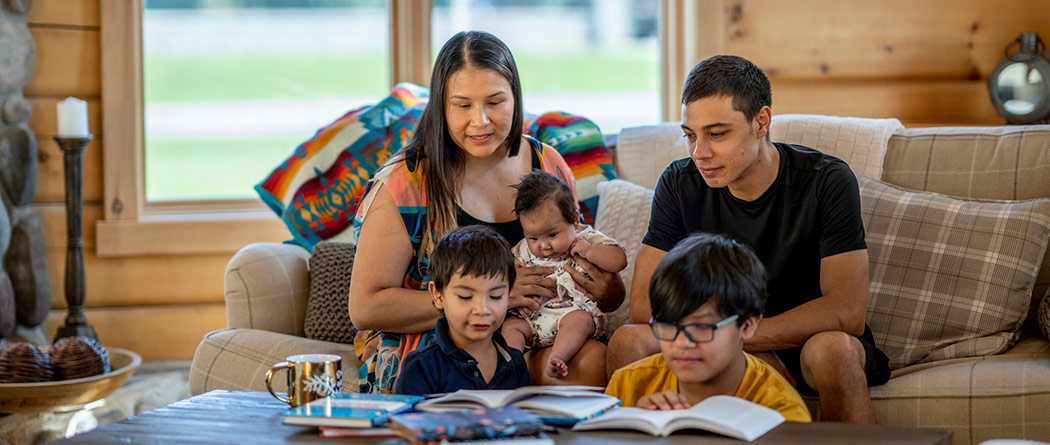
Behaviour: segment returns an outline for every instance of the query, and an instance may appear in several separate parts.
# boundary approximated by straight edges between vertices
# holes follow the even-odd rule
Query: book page
[[[750,441],[758,437],[784,421],[783,416],[778,412],[770,408],[745,400],[731,396],[713,396],[684,411],[689,418],[698,419],[704,423],[704,429]],[[687,427],[691,423],[683,420],[670,425],[671,430]]]
[[[584,396],[593,396],[602,394],[594,391],[603,389],[601,387],[574,385],[576,386],[529,386],[511,390],[461,390],[439,397],[421,402],[417,405],[417,409],[434,411],[450,409],[452,407],[473,407],[482,406],[492,408],[506,405],[516,401],[542,394],[556,395],[562,398]],[[455,402],[469,402],[467,403],[453,403]]]
[[[531,397],[512,403],[512,405],[526,410],[542,417],[558,417],[580,419],[590,418],[619,404],[619,400],[613,397],[592,392],[590,396],[567,397],[545,394]]]

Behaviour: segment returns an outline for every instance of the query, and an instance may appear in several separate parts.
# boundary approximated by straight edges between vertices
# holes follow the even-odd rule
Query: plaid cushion
[[[356,331],[349,318],[348,301],[350,282],[356,248],[355,244],[328,241],[324,241],[315,245],[309,261],[310,277],[310,289],[304,324],[304,332],[307,338],[319,340],[352,344]]]
[[[920,362],[1001,353],[1016,340],[1029,305],[1031,292],[1050,237],[1050,199],[1011,202],[967,201],[931,193],[910,192],[858,175],[870,262],[870,282],[867,320],[881,349],[889,356],[894,369]]]
[[[935,192],[970,199],[1024,200],[1050,197],[1050,125],[1018,126],[992,127],[941,127],[909,129],[895,134],[890,140],[886,153],[882,181],[911,190]],[[1046,255],[1036,282],[1025,332],[1036,333],[1035,313],[1043,295],[1050,289],[1050,255]]]

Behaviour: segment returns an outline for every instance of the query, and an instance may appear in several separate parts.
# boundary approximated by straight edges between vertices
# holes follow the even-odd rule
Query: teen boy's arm
[[[863,335],[867,301],[868,279],[868,251],[863,249],[838,254],[821,259],[820,268],[820,284],[822,296],[776,316],[763,319],[753,337],[745,342],[745,351],[766,351],[799,347],[816,333],[828,331],[839,331],[858,336]]]

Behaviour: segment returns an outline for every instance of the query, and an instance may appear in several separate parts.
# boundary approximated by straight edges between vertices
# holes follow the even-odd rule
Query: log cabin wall
[[[53,138],[57,131],[56,102],[68,96],[76,96],[88,102],[90,132],[94,135],[84,154],[83,195],[84,199],[83,228],[86,289],[85,305],[88,322],[94,327],[104,345],[134,350],[145,359],[191,358],[204,333],[225,327],[222,282],[225,265],[233,253],[201,256],[152,256],[121,258],[98,258],[95,254],[95,222],[103,218],[103,188],[101,144],[106,136],[101,131],[101,121],[106,114],[100,108],[100,28],[98,0],[35,0],[28,16],[29,27],[36,45],[37,57],[33,77],[23,92],[34,108],[30,126],[36,136],[39,149],[37,182],[34,208],[44,221],[52,290],[52,310],[45,324],[48,335],[52,337],[65,318],[64,277],[66,242],[64,196],[63,155]]]
[[[699,32],[710,40],[702,47],[747,57],[766,69],[773,82],[773,113],[808,113],[872,117],[897,117],[909,125],[996,125],[1002,122],[989,103],[985,81],[1002,56],[1003,47],[1023,31],[1036,31],[1050,40],[1050,2],[1039,0],[989,2],[982,0],[903,1],[823,0],[721,1],[719,25]],[[103,184],[101,154],[101,122],[106,112],[100,109],[99,0],[35,0],[28,18],[38,53],[33,77],[23,92],[34,107],[30,125],[38,140],[40,154],[34,208],[45,220],[53,308],[45,327],[52,336],[65,317],[63,282],[66,243],[62,154],[53,138],[57,130],[55,103],[70,94],[88,101],[91,132],[95,135],[84,156],[84,236],[87,285],[86,314],[105,345],[135,350],[145,359],[190,358],[205,332],[225,327],[222,284],[224,268],[234,251],[211,255],[159,255],[99,259],[95,254],[95,222],[103,217]]]
[[[764,69],[772,79],[773,113],[807,113],[865,117],[896,117],[907,125],[996,125],[1004,123],[990,103],[985,82],[1002,58],[1004,47],[1023,31],[1037,31],[1045,39],[1050,39],[1050,2],[1043,0],[1017,0],[990,2],[981,0],[931,1],[888,0],[883,1],[843,0],[741,0],[723,2],[721,22],[715,35],[699,34],[719,42],[723,52],[749,58]]]

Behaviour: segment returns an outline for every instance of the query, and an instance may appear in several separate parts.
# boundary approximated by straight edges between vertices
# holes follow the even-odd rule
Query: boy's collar
[[[460,352],[469,356],[470,354],[455,344],[451,338],[447,319],[443,317],[438,320],[435,329],[435,340],[444,354],[449,355],[455,355]],[[493,332],[492,338],[501,357],[506,361],[511,361],[511,356],[507,350],[509,347],[506,343],[500,331],[499,329]]]

